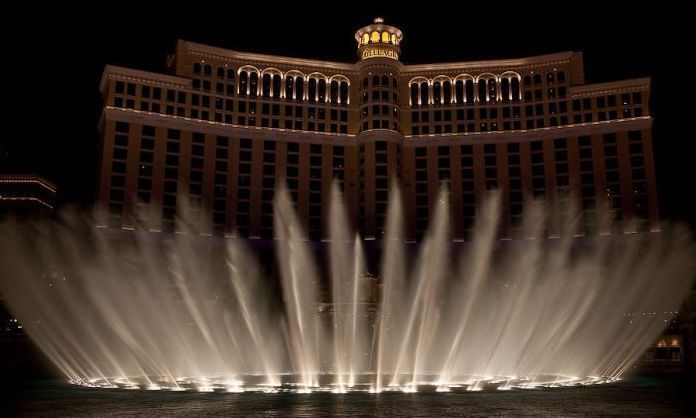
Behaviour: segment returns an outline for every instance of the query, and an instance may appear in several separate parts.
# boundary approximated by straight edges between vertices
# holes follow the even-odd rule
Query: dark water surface
[[[481,417],[485,416],[574,417],[618,416],[623,417],[682,417],[695,416],[692,392],[686,381],[671,379],[640,379],[608,385],[584,387],[506,391],[492,391],[461,393],[385,393],[379,394],[353,393],[340,395],[327,393],[308,394],[204,393],[157,392],[83,388],[72,386],[57,380],[48,380],[18,384],[3,389],[4,400],[0,406],[0,416],[204,416],[282,417],[295,416],[458,416]]]

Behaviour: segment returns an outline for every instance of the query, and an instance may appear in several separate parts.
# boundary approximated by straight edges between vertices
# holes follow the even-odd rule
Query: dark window
[[[115,131],[117,132],[128,133],[129,131],[129,124],[124,122],[116,122],[115,127]]]

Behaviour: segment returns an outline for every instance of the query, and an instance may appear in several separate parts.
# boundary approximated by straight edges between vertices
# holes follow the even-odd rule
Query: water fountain
[[[201,237],[184,216],[178,220],[178,234],[158,234],[138,228],[118,239],[102,231],[82,227],[86,222],[77,216],[31,225],[2,225],[0,233],[0,290],[34,342],[72,383],[94,387],[161,390],[296,392],[470,391],[486,389],[504,390],[602,383],[618,380],[660,333],[665,324],[658,320],[627,322],[626,313],[673,311],[691,287],[696,250],[687,231],[673,227],[657,233],[577,238],[572,215],[560,237],[547,240],[542,206],[533,204],[524,212],[523,239],[508,241],[503,252],[498,237],[499,198],[491,194],[481,212],[471,241],[455,252],[449,234],[449,207],[445,188],[415,259],[405,250],[401,201],[397,188],[391,193],[379,277],[379,301],[368,302],[362,239],[351,230],[339,189],[334,186],[331,196],[328,280],[324,279],[286,190],[280,190],[274,206],[278,281],[269,279],[244,240]]]

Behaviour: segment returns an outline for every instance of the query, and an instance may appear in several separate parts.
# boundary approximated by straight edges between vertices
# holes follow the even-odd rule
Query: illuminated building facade
[[[418,240],[426,229],[441,183],[446,182],[450,192],[453,240],[466,240],[489,189],[501,190],[503,206],[502,238],[519,238],[522,209],[532,199],[542,199],[551,215],[548,235],[553,237],[575,198],[584,214],[577,235],[646,231],[659,229],[651,134],[652,120],[648,107],[650,78],[643,78],[596,84],[584,84],[582,52],[566,52],[518,59],[410,65],[401,63],[402,32],[379,19],[356,32],[358,62],[343,63],[238,52],[180,40],[168,62],[169,74],[159,74],[107,65],[100,85],[104,102],[99,192],[100,226],[130,229],[142,224],[135,218],[141,207],[151,211],[144,226],[153,231],[174,232],[177,208],[191,208],[204,234],[273,239],[273,200],[278,182],[286,182],[311,239],[327,239],[328,192],[334,179],[342,186],[352,222],[365,239],[379,239],[383,232],[391,179],[397,179],[402,189],[409,240]]]
[[[14,220],[21,221],[38,219],[52,214],[55,206],[56,194],[56,186],[42,177],[34,175],[18,175],[0,174],[0,222],[7,220]]]

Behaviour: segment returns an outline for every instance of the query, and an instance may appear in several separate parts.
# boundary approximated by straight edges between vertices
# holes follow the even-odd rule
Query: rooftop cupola
[[[381,57],[391,58],[395,60],[399,59],[400,50],[399,46],[403,38],[403,33],[396,27],[384,24],[384,19],[379,17],[374,19],[374,23],[358,30],[355,34],[355,38],[358,44],[358,56],[360,60]]]

